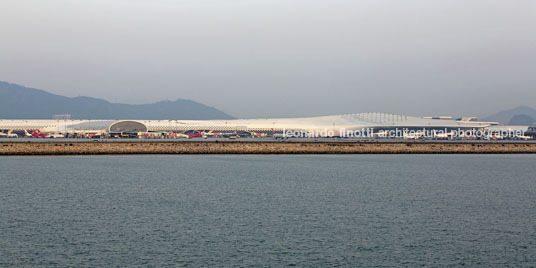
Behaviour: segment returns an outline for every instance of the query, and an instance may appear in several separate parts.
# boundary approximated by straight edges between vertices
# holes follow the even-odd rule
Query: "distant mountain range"
[[[111,103],[105,100],[91,97],[77,97],[71,98],[54,94],[41,90],[0,81],[0,119],[52,119],[53,115],[70,114],[72,119],[126,119],[155,120],[193,120],[216,119],[232,119],[233,117],[217,109],[190,100],[178,99],[174,101],[162,101],[150,104],[142,104],[138,105]],[[481,119],[485,121],[491,121],[509,125],[533,125],[536,121],[536,109],[528,106],[521,106],[516,108],[499,112]]]
[[[133,105],[127,104],[111,103],[102,99],[87,97],[77,97],[71,98],[49,93],[43,90],[35,89],[0,81],[0,119],[52,119],[53,115],[64,114],[70,114],[72,119],[140,119],[142,120],[157,119],[167,120],[174,119],[178,120],[227,119],[231,119],[232,117],[217,109],[190,100],[178,99],[174,101],[162,101],[150,104]]]
[[[525,106],[520,106],[513,109],[502,111],[482,119],[485,121],[490,121],[499,122],[503,124],[514,125],[533,125],[535,121],[536,115],[536,109],[531,107]]]

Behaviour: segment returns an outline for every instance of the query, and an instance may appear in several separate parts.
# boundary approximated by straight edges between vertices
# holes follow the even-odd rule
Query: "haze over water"
[[[484,116],[521,105],[533,106],[536,96],[534,71],[536,67],[536,2],[531,0],[434,0],[358,0],[291,0],[178,1],[164,0],[101,0],[83,1],[61,0],[1,0],[0,5],[0,80],[45,90],[70,97],[83,96],[96,97],[119,103],[145,103],[178,98],[191,99],[216,108],[238,118],[298,117],[363,112],[384,112],[424,116]]]
[[[0,158],[0,267],[40,266],[53,267],[112,267],[116,266],[193,267],[281,266],[322,267],[458,266],[477,267],[536,266],[536,250],[536,171],[534,155],[427,155],[269,156],[250,155],[246,156],[126,156],[72,157],[18,157]]]

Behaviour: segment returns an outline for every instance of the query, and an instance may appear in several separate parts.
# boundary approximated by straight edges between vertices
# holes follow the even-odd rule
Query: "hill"
[[[0,118],[5,119],[50,119],[57,114],[71,114],[72,119],[136,119],[147,120],[151,119],[158,120],[180,119],[184,120],[221,119],[231,119],[232,117],[216,109],[190,100],[178,99],[174,101],[162,101],[150,104],[144,104],[138,105],[111,103],[102,99],[87,97],[77,97],[71,98],[50,93],[43,90],[35,89],[0,81]]]
[[[517,115],[525,115],[532,118],[536,118],[536,109],[526,106],[520,106],[513,109],[502,111],[482,119],[485,121],[490,121],[499,122],[503,124],[507,124]]]
[[[508,125],[513,125],[530,126],[534,125],[534,124],[536,121],[534,118],[529,116],[525,114],[521,114],[523,115],[515,115],[508,123]]]

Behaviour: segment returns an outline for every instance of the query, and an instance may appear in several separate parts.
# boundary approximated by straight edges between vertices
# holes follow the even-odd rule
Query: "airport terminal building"
[[[131,136],[140,133],[184,133],[190,131],[201,131],[227,133],[245,132],[262,133],[268,135],[291,130],[295,131],[318,132],[332,131],[336,137],[341,130],[354,131],[367,129],[377,133],[397,129],[422,130],[433,130],[480,129],[497,128],[497,122],[483,122],[471,117],[454,119],[449,117],[418,117],[385,113],[356,113],[352,114],[299,118],[247,119],[213,120],[0,120],[0,130],[4,133],[15,133],[19,136],[23,135],[30,136],[34,133],[46,133],[41,136],[56,135],[70,135],[91,133],[102,135],[122,135],[127,134]]]

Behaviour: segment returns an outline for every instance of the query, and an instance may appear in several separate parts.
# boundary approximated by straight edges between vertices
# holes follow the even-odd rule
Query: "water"
[[[253,156],[145,156],[67,157],[0,157],[0,267],[276,267],[287,266],[310,267],[413,267],[420,266],[515,267],[536,266],[536,155],[433,155]]]

